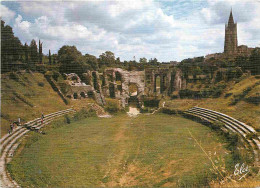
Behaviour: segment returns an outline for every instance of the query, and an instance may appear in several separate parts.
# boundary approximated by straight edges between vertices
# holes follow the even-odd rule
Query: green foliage
[[[20,62],[23,61],[23,47],[19,39],[20,38],[15,37],[13,31],[11,27],[7,25],[5,27],[5,23],[2,19],[1,21],[1,72],[7,72],[17,67],[18,65],[17,66],[18,61],[21,67],[22,64],[22,69],[24,66],[25,65]]]
[[[99,57],[99,67],[101,68],[102,66],[109,67],[113,66],[115,63],[115,58],[114,53],[110,51],[106,51],[106,52],[101,54]]]
[[[139,63],[147,63],[147,59],[144,57],[142,58],[140,58]]]
[[[57,57],[60,63],[61,63],[60,68],[60,72],[63,73],[75,73],[81,76],[81,74],[86,72],[88,70],[97,70],[98,68],[98,61],[96,57],[92,55],[87,54],[84,56],[82,55],[80,51],[79,52],[75,46],[64,46],[58,51],[58,55]]]
[[[155,58],[153,59],[151,58],[148,63],[153,66],[159,66],[159,63],[157,59]]]
[[[76,121],[87,118],[88,117],[96,117],[97,115],[96,116],[96,111],[94,109],[90,108],[91,109],[82,108],[80,111],[74,114],[73,119]]]
[[[42,82],[38,82],[38,86],[43,87],[44,87],[44,83]]]
[[[35,107],[34,106],[26,97],[21,94],[17,93],[19,92],[14,91],[13,94],[13,95],[25,103],[31,107]]]
[[[155,98],[150,97],[146,97],[144,100],[144,106],[147,107],[159,107],[159,104],[160,100]]]
[[[236,105],[237,103],[243,99],[244,99],[244,98],[252,89],[252,87],[247,87],[247,88],[243,90],[243,92],[237,95],[234,95],[230,104],[232,105]]]
[[[70,124],[71,123],[71,119],[70,119],[69,115],[66,114],[64,117],[67,124]]]
[[[30,54],[29,69],[31,70],[35,70],[36,68],[36,64],[38,61],[38,50],[37,45],[35,40],[33,39],[30,44]]]
[[[251,55],[249,60],[250,64],[249,65],[249,69],[253,75],[259,75],[260,73],[260,48],[258,47],[254,49]]]
[[[106,101],[105,110],[110,113],[116,113],[120,111],[121,110],[119,102],[117,99],[113,99],[107,98]]]

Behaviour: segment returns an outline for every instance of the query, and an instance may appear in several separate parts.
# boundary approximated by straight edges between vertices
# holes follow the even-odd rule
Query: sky
[[[53,2],[47,1],[1,1],[1,17],[6,23],[12,27],[15,35],[24,43],[30,44],[31,39],[40,40],[43,42],[43,52],[47,55],[49,48],[52,53],[57,53],[60,48],[64,45],[75,45],[82,54],[91,54],[97,57],[106,51],[111,51],[122,60],[138,60],[143,57],[149,58],[157,58],[160,62],[179,61],[186,58],[190,58],[215,53],[223,52],[224,44],[225,24],[227,23],[231,8],[233,13],[234,20],[238,23],[238,45],[247,45],[250,47],[260,47],[260,0],[156,0],[123,0],[119,1],[113,0],[102,1],[98,0],[96,1],[57,1]]]

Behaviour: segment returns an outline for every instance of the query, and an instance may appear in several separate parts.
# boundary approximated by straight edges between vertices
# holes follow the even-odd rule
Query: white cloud
[[[246,44],[250,46],[256,46],[256,41],[260,41],[260,14],[259,3],[249,0],[240,1],[230,0],[225,1],[213,0],[208,0],[204,3],[203,0],[177,1],[158,1],[148,0],[139,1],[97,1],[75,2],[20,2],[18,8],[22,14],[17,16],[14,23],[14,30],[16,35],[24,42],[29,42],[33,39],[40,39],[44,42],[43,49],[46,54],[49,48],[56,52],[63,45],[76,45],[78,49],[85,53],[89,53],[97,56],[107,50],[114,52],[116,56],[120,56],[121,60],[126,60],[143,57],[151,58],[155,57],[161,61],[180,60],[184,58],[209,54],[223,51],[224,35],[224,24],[227,22],[231,6],[233,7],[233,13],[234,17],[238,22],[238,38],[239,44]]]
[[[2,19],[7,23],[7,24],[15,17],[16,13],[5,6],[1,4],[0,3],[1,16],[0,14],[1,18]]]

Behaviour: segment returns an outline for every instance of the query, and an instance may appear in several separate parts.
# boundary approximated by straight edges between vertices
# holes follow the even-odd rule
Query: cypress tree
[[[51,65],[51,52],[49,48],[49,65]]]

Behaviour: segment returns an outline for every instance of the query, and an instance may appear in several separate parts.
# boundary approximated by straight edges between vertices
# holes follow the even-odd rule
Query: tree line
[[[34,71],[46,71],[53,68],[62,73],[70,73],[72,72],[80,74],[85,72],[88,70],[97,70],[101,71],[107,67],[118,67],[126,69],[130,71],[133,70],[143,70],[148,67],[157,67],[163,65],[155,58],[147,60],[145,57],[139,59],[139,61],[134,60],[126,61],[121,61],[119,57],[116,58],[113,52],[109,51],[104,52],[97,58],[96,56],[88,54],[83,55],[75,46],[64,45],[59,49],[57,54],[51,54],[50,49],[48,55],[44,55],[42,51],[43,43],[39,39],[38,45],[34,38],[31,42],[30,45],[22,44],[18,37],[15,37],[11,26],[5,25],[5,21],[1,20],[1,71],[6,72],[19,69],[26,69]],[[251,55],[247,57],[238,57],[234,59],[215,59],[213,58],[206,60],[202,57],[191,58],[182,60],[177,66],[182,69],[185,77],[187,78],[191,75],[195,77],[200,74],[204,74],[208,75],[212,78],[215,71],[221,68],[227,68],[231,69],[236,67],[240,67],[244,71],[248,70],[252,72],[252,74],[260,74],[260,48],[255,48]]]

